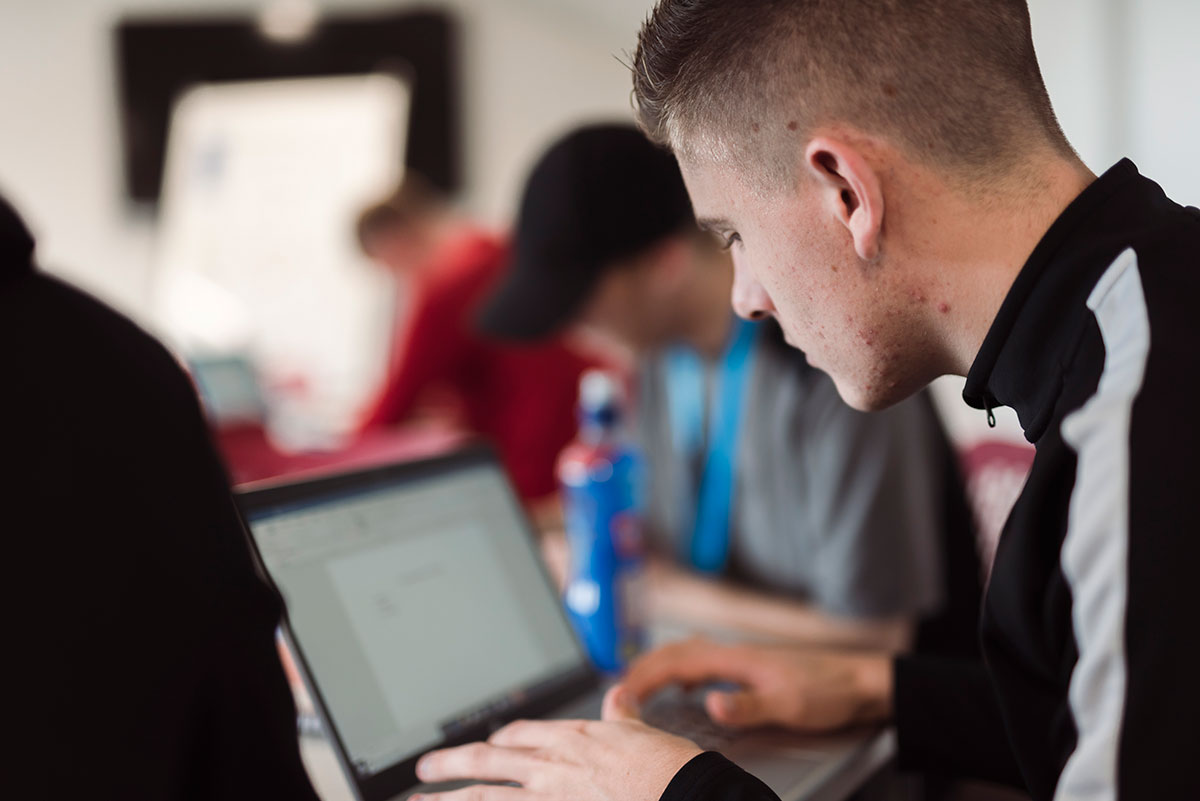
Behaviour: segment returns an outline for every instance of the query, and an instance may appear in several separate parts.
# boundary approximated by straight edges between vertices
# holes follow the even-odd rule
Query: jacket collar
[[[963,393],[965,402],[978,409],[1013,406],[1030,443],[1039,441],[1053,417],[1063,386],[1063,375],[1089,322],[1085,299],[1099,276],[1156,216],[1160,219],[1163,204],[1174,206],[1155,183],[1141,176],[1132,162],[1124,158],[1086,188],[1056,219],[1030,255],[1006,297],[969,372]]]

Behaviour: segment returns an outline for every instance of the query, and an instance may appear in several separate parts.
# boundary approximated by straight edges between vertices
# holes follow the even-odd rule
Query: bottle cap
[[[581,408],[587,411],[593,411],[619,405],[621,392],[619,384],[613,375],[606,371],[593,369],[585,372],[581,378],[579,399]]]

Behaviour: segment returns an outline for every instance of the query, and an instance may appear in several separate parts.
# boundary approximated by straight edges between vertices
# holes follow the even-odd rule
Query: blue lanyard
[[[756,323],[737,320],[717,373],[713,407],[709,416],[707,444],[699,485],[694,492],[683,492],[683,531],[691,530],[691,537],[683,541],[683,556],[699,571],[715,574],[723,569],[728,558],[737,443],[748,376],[753,362],[755,340],[760,326]],[[699,355],[686,346],[676,346],[667,351],[665,362],[667,391],[673,446],[688,461],[704,448],[704,408],[709,394],[705,385],[705,367]],[[685,470],[686,486],[691,489],[691,470]]]

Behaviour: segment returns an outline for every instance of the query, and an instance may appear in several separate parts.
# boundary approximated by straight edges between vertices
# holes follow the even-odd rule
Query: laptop
[[[454,453],[425,460],[240,491],[239,503],[260,567],[286,600],[283,634],[350,787],[360,801],[384,801],[431,788],[418,786],[414,764],[427,751],[482,739],[515,718],[598,718],[603,685],[564,613],[553,584],[539,559],[535,536],[494,454],[486,446],[472,446]],[[649,708],[658,710],[656,723],[719,750],[769,784],[785,800],[802,798],[837,772],[864,746],[863,735],[816,740],[769,733],[737,737],[710,724],[699,705],[678,694]]]
[[[266,406],[252,362],[246,355],[230,353],[221,355],[199,355],[190,357],[187,364],[189,372],[193,377],[206,415],[216,426],[227,426],[239,424],[262,424],[266,416]]]

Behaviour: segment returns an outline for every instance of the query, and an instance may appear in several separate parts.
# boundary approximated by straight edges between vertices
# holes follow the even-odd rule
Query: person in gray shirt
[[[596,125],[576,130],[554,144],[533,169],[523,196],[509,273],[483,308],[479,324],[488,335],[533,341],[568,328],[622,347],[636,362],[637,437],[646,459],[646,524],[651,547],[651,601],[657,616],[705,627],[746,631],[781,640],[902,650],[912,646],[922,620],[928,631],[957,625],[958,643],[972,642],[979,592],[970,523],[949,446],[928,398],[920,396],[870,416],[853,410],[840,399],[831,379],[787,346],[775,322],[739,322],[728,310],[733,281],[728,249],[697,229],[675,160],[629,125]]]

